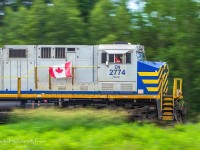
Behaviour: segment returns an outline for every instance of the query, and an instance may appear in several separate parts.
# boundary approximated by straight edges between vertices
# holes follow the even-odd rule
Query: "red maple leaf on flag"
[[[59,66],[55,71],[58,73],[62,73],[63,72],[63,68],[62,70]]]

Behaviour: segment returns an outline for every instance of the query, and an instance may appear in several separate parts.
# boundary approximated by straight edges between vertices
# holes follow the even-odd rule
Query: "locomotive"
[[[133,44],[121,42],[116,42],[112,44],[88,45],[4,45],[0,50],[0,83],[0,101],[19,101],[21,106],[25,106],[30,103],[34,105],[40,103],[53,104],[61,107],[76,106],[83,105],[81,106],[112,107],[122,107],[130,110],[133,116],[143,119],[174,120],[179,121],[183,120],[184,112],[182,109],[183,94],[182,93],[182,78],[174,78],[173,92],[168,92],[168,81],[169,69],[166,62],[154,62],[146,60],[144,46],[137,44]]]

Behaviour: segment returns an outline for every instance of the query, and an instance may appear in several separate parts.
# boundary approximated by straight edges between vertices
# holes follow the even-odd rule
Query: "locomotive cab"
[[[137,45],[119,44],[110,44],[106,45],[99,45],[98,52],[98,81],[101,88],[99,89],[102,91],[114,91],[119,93],[123,92],[134,93],[137,91],[137,64],[136,49]]]

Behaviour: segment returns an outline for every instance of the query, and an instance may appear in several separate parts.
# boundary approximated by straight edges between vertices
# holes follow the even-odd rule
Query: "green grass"
[[[173,127],[159,127],[153,124],[147,124],[131,123],[126,120],[126,113],[119,111],[97,110],[88,110],[84,109],[74,110],[58,110],[40,109],[38,110],[20,111],[16,111],[11,115],[8,123],[6,124],[0,125],[0,149],[5,150],[15,149],[48,150],[77,150],[82,149],[86,150],[90,149],[105,150],[111,149],[122,150],[135,150],[146,149],[155,150],[166,149],[170,150],[175,149],[181,149],[179,150],[188,149],[194,150],[200,148],[200,123],[193,124],[177,125]]]

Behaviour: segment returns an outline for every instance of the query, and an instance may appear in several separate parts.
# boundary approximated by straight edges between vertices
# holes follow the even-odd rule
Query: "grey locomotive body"
[[[111,45],[107,45],[6,45],[2,48],[0,70],[1,68],[1,83],[0,90],[5,91],[17,91],[17,78],[20,77],[21,79],[21,91],[33,91],[37,90],[46,91],[105,91],[122,91],[137,92],[137,63],[136,50],[142,46],[137,45],[119,44]],[[67,61],[72,62],[74,69],[73,78],[64,78],[56,79],[52,78],[51,83],[51,88],[49,88],[49,74],[48,70],[50,66],[61,64],[63,64]],[[119,63],[114,60],[117,55],[121,56],[121,62]],[[35,67],[37,67],[37,74],[35,74]]]
[[[110,105],[115,106],[120,106],[131,109],[136,117],[152,119],[155,118],[165,120],[178,120],[182,119],[184,112],[180,102],[183,98],[182,93],[182,79],[178,78],[174,78],[173,94],[168,94],[168,78],[169,72],[168,65],[164,62],[153,62],[145,60],[144,47],[140,45],[126,44],[103,44],[99,45],[5,45],[0,51],[0,101],[7,100],[7,102],[14,100],[19,101],[21,106],[27,106],[30,102],[34,105],[41,102],[43,103],[54,104],[61,106],[82,105],[106,106]],[[66,77],[57,79],[56,75],[60,75],[66,72]],[[63,63],[65,68],[56,67]],[[68,62],[71,67],[67,66]]]

